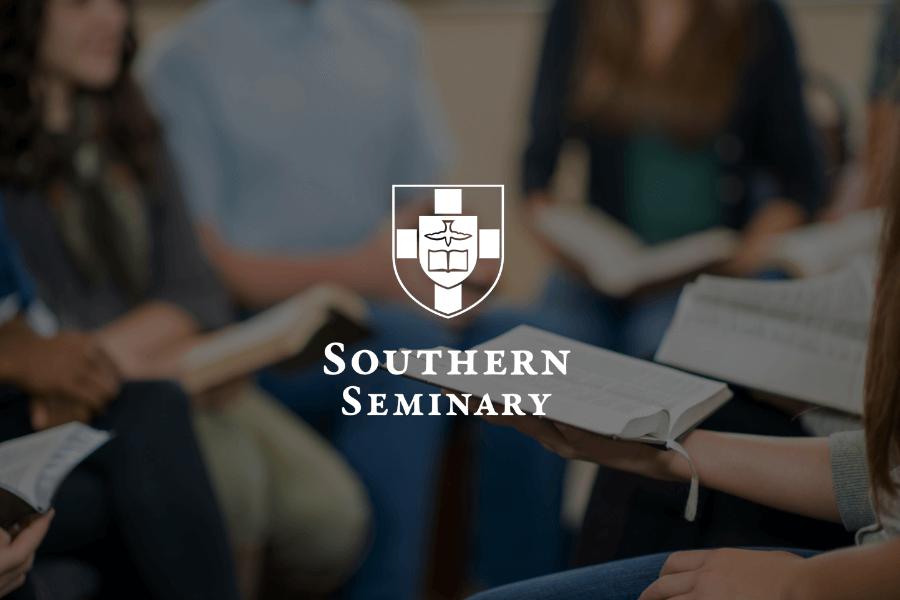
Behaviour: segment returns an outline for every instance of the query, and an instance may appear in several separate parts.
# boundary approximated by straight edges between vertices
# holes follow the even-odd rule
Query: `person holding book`
[[[16,17],[4,26],[6,76],[11,84],[3,88],[3,134],[0,156],[3,207],[21,246],[24,260],[63,330],[95,330],[90,339],[110,358],[118,380],[179,379],[181,356],[204,340],[203,332],[226,325],[233,315],[220,284],[197,246],[167,154],[160,144],[158,129],[127,69],[135,48],[132,8],[115,0],[90,0],[86,2],[5,0],[5,12]],[[195,395],[197,433],[227,522],[245,597],[257,593],[264,556],[278,578],[267,578],[266,584],[296,591],[321,592],[338,586],[354,569],[368,540],[369,512],[367,496],[347,463],[319,434],[240,376],[230,382]],[[63,339],[88,334],[63,333]]]
[[[207,254],[235,299],[250,312],[277,303],[322,282],[334,282],[366,298],[372,335],[364,344],[383,348],[467,345],[459,331],[479,339],[526,318],[549,325],[551,314],[540,309],[528,315],[496,315],[484,305],[454,320],[452,332],[434,321],[408,298],[396,278],[391,259],[391,185],[429,184],[450,171],[454,141],[425,62],[422,33],[413,13],[400,2],[214,0],[203,5],[155,39],[137,66],[185,184],[185,193]],[[430,511],[442,449],[451,419],[341,414],[341,390],[354,384],[375,392],[411,394],[425,390],[378,373],[356,382],[351,375],[324,376],[320,364],[297,375],[264,371],[260,383],[311,422],[325,423],[334,442],[364,478],[374,501],[376,528],[372,549],[347,591],[351,598],[413,599],[419,596],[424,573]],[[481,443],[496,448],[480,461],[479,505],[486,510],[526,497],[532,504],[517,503],[515,511],[493,511],[478,527],[505,521],[516,536],[480,534],[472,543],[480,557],[478,569],[492,572],[491,583],[558,569],[563,541],[558,519],[563,462],[529,441],[497,438],[496,429],[481,423]],[[398,198],[398,223],[415,223],[422,208],[415,198]],[[411,287],[435,288],[416,263],[403,281]],[[464,285],[492,283],[496,274],[478,269]],[[525,467],[539,464],[548,477],[537,478]],[[459,322],[476,314],[465,327]]]
[[[882,165],[889,170],[881,199],[886,218],[866,361],[863,430],[837,433],[828,438],[776,438],[696,430],[681,438],[684,454],[606,438],[578,429],[528,416],[486,417],[498,423],[507,423],[565,457],[594,461],[606,468],[621,470],[656,479],[687,482],[694,474],[703,485],[757,502],[820,520],[843,524],[848,531],[856,531],[856,546],[834,551],[709,549],[652,555],[602,564],[492,590],[473,596],[472,600],[540,598],[546,600],[592,597],[652,600],[704,598],[729,599],[767,598],[866,599],[897,598],[900,590],[900,470],[896,459],[900,452],[900,369],[897,362],[900,355],[900,190],[900,172],[894,160]],[[895,125],[892,136],[900,135]]]
[[[723,2],[626,0],[556,0],[549,16],[531,112],[531,131],[523,162],[523,182],[532,217],[538,221],[543,208],[554,203],[551,181],[563,143],[570,138],[583,141],[589,153],[588,201],[652,245],[723,225],[743,232],[740,242],[723,269],[732,275],[751,276],[764,255],[771,235],[804,224],[823,202],[824,176],[804,108],[801,81],[793,38],[784,14],[774,0]],[[667,288],[633,301],[610,299],[571,277],[557,276],[547,285],[546,298],[570,309],[590,332],[594,343],[641,357],[653,354],[673,310],[677,289]],[[763,180],[773,180],[778,193],[770,194]]]
[[[74,600],[99,594],[149,600],[201,598],[235,600],[240,597],[224,524],[195,439],[186,398],[174,385],[154,382],[122,383],[119,372],[95,336],[86,332],[58,332],[56,319],[39,298],[0,208],[0,438],[5,441],[76,420],[116,432],[117,438],[77,467],[61,485],[54,499],[55,511],[0,533],[0,595],[31,600]]]
[[[723,2],[676,1],[558,0],[550,13],[532,108],[531,134],[523,159],[523,175],[535,231],[555,204],[550,184],[563,143],[570,138],[582,141],[589,152],[588,203],[647,244],[675,243],[724,225],[740,235],[718,271],[737,276],[755,276],[775,234],[801,226],[817,212],[824,199],[824,175],[804,107],[801,79],[792,32],[779,5],[774,0]],[[669,514],[681,491],[669,483],[645,482],[615,471],[600,470],[577,551],[577,565],[630,556],[648,546],[657,550],[691,548],[721,533],[786,545],[809,528],[795,517],[718,494],[705,510],[731,510],[736,518],[711,530],[679,522]],[[582,325],[585,341],[634,356],[652,357],[672,317],[680,290],[675,273],[659,278],[629,297],[617,298],[604,294],[562,268],[552,275],[545,289],[545,301]],[[712,417],[712,427],[742,432],[803,435],[803,429],[783,413],[741,396]],[[839,528],[816,527],[823,547],[833,547],[844,540]],[[628,536],[621,524],[635,520],[645,525],[648,535]],[[655,512],[632,508],[632,504],[656,506]],[[605,532],[603,539],[589,532]]]

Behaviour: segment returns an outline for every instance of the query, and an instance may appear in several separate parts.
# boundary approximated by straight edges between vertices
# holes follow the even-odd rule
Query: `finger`
[[[118,384],[116,380],[103,373],[99,369],[95,369],[83,374],[79,381],[80,386],[90,397],[90,401],[85,403],[94,411],[99,411],[105,409],[116,392]]]
[[[12,547],[19,548],[26,553],[31,553],[35,551],[40,544],[47,532],[55,516],[55,509],[51,508],[47,513],[40,515],[36,518],[26,527],[22,530],[12,543]]]
[[[120,382],[116,374],[108,369],[104,368],[96,368],[86,374],[86,378],[90,383],[92,388],[105,405],[110,400],[118,394],[120,389]]]
[[[17,525],[13,525],[10,529],[10,531],[0,528],[0,548],[8,546],[11,542],[13,537],[12,530]]]
[[[4,597],[24,585],[26,579],[26,575],[22,574],[17,576],[4,577],[0,577],[0,597]]]
[[[671,600],[677,597],[687,595],[693,590],[696,579],[696,572],[683,572],[659,578],[644,591],[639,598],[639,600]]]
[[[97,405],[101,402],[96,391],[92,390],[92,386],[88,382],[86,378],[81,374],[77,374],[62,387],[59,391],[59,395],[63,396],[70,401],[91,406]]]
[[[121,385],[122,374],[118,366],[106,351],[98,345],[93,356],[94,364],[100,369],[105,380],[109,383],[110,395],[116,395]]]
[[[514,415],[501,417],[508,420],[509,425],[523,433],[539,441],[547,443],[556,446],[570,446],[565,438],[552,422],[547,420],[528,415],[524,416]]]
[[[48,427],[53,427],[75,421],[81,422],[87,424],[92,420],[93,412],[85,405],[72,401],[53,398],[47,401],[49,418],[48,421]]]
[[[24,562],[9,573],[14,577],[17,577],[21,575],[25,575],[32,570],[34,564],[36,553],[32,552],[33,553],[29,554]]]
[[[49,411],[46,403],[43,399],[33,398],[29,404],[29,411],[32,428],[36,431],[40,431],[48,428],[49,420]]]
[[[12,543],[0,553],[0,572],[6,573],[28,563],[30,555],[34,553],[47,533],[55,512],[52,508],[50,511],[36,520],[19,534]]]
[[[688,551],[676,552],[670,555],[666,561],[660,573],[660,577],[672,574],[690,571],[694,571],[702,567],[705,563],[709,554],[709,550],[697,550],[693,551]]]

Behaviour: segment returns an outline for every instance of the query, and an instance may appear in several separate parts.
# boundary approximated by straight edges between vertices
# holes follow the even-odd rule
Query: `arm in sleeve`
[[[824,168],[813,136],[803,97],[802,81],[794,39],[785,15],[774,1],[759,5],[766,13],[761,20],[762,30],[758,82],[765,89],[759,130],[758,161],[778,179],[782,196],[800,204],[811,217],[823,206],[826,191]]]
[[[159,152],[158,168],[159,178],[159,197],[151,208],[153,233],[154,270],[149,296],[154,299],[168,302],[177,306],[193,317],[204,330],[216,329],[229,323],[233,316],[233,307],[212,266],[208,263],[199,247],[193,226],[187,211],[173,162],[166,151],[162,147]]]
[[[34,283],[26,267],[16,240],[9,231],[5,218],[3,193],[0,189],[0,327],[17,317],[20,313],[24,313],[26,321],[37,334],[46,337],[50,337],[56,334],[58,327],[55,316],[39,299]]]
[[[205,101],[202,83],[206,75],[195,64],[190,46],[165,49],[141,61],[137,71],[149,104],[163,126],[164,138],[174,161],[188,207],[195,220],[218,227],[221,220],[221,195],[226,174],[218,154],[219,146],[215,128],[207,116],[211,104]]]
[[[865,438],[862,430],[834,433],[829,440],[831,468],[835,494],[842,521],[847,531],[855,531],[875,523],[875,515],[870,498],[870,487]]]
[[[523,168],[523,193],[547,188],[555,170],[563,140],[563,115],[565,99],[568,93],[574,56],[574,40],[577,34],[577,0],[556,0],[549,17],[541,54],[530,117],[530,135],[524,155]]]

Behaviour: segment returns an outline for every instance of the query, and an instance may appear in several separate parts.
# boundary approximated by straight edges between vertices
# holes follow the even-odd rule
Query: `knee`
[[[172,382],[159,381],[125,382],[118,398],[110,405],[108,418],[114,420],[116,429],[126,428],[130,425],[144,430],[155,427],[167,428],[171,426],[188,427],[191,421],[190,401],[182,389]]]
[[[276,494],[272,544],[273,556],[282,570],[297,588],[313,593],[325,593],[335,590],[351,576],[361,563],[371,543],[373,511],[366,489],[349,468],[344,472],[332,473],[331,477],[313,482],[282,482]]]
[[[257,548],[262,546],[269,530],[270,479],[266,462],[255,441],[221,415],[198,413],[194,420],[197,437],[208,472],[228,529],[232,545],[236,548]]]

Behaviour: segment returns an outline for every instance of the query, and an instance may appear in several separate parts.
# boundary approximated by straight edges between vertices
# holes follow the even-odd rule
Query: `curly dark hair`
[[[45,0],[0,0],[0,50],[0,161],[0,184],[12,183],[43,188],[50,184],[51,177],[60,174],[60,165],[43,125],[41,102],[31,94],[32,80],[38,69],[38,49],[43,22]],[[79,90],[95,99],[103,124],[100,142],[108,144],[133,167],[138,177],[146,184],[154,183],[155,150],[160,138],[159,125],[148,108],[139,88],[130,75],[129,68],[137,49],[131,0],[123,0],[131,13],[125,38],[120,74],[111,87],[102,91]]]

